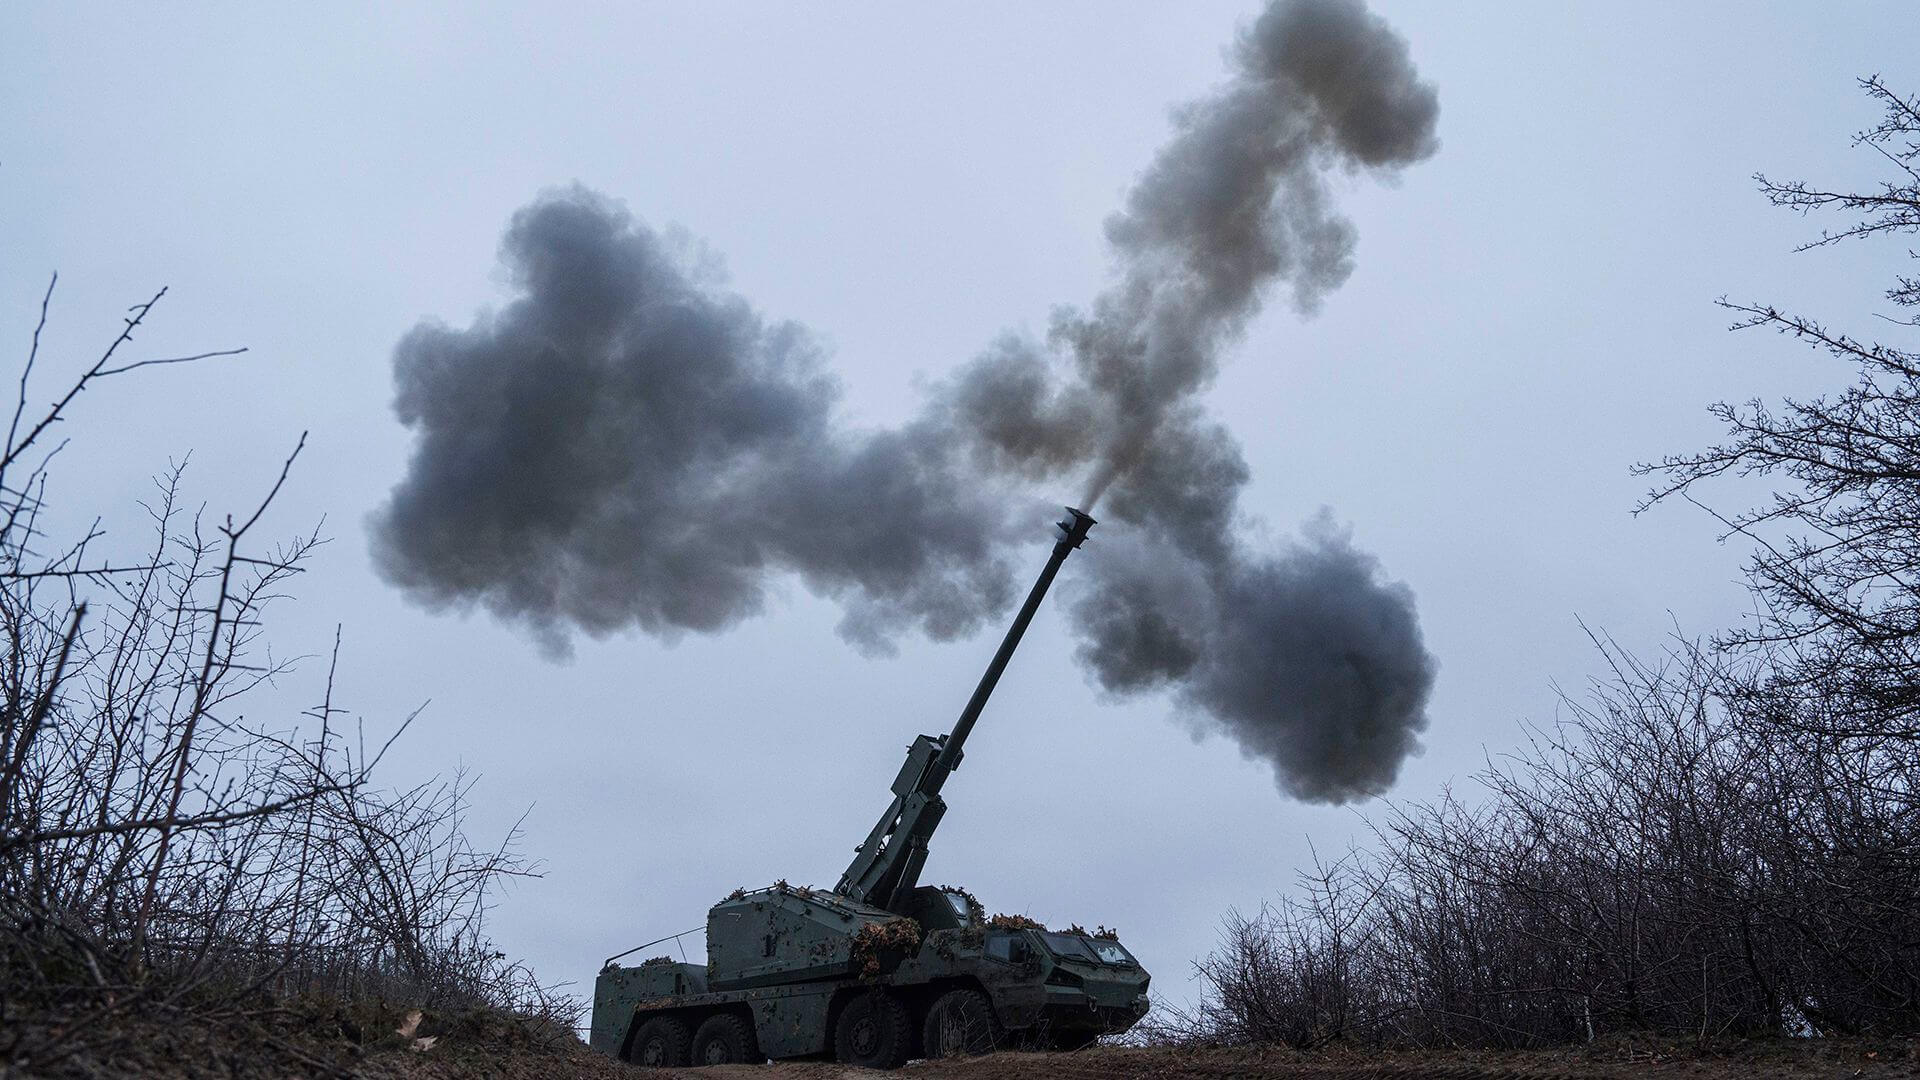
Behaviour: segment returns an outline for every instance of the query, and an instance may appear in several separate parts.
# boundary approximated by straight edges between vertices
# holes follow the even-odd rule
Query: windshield
[[[968,901],[965,895],[955,892],[944,892],[943,894],[958,918],[963,925],[970,921],[970,910]]]
[[[1077,934],[1047,932],[1040,935],[1049,949],[1059,958],[1113,965],[1127,966],[1136,965],[1136,961],[1118,941],[1104,938],[1090,940]]]
[[[1041,935],[1050,951],[1062,958],[1094,962],[1096,958],[1085,941],[1077,935],[1047,932]]]
[[[1040,934],[1046,941],[1046,945],[1056,956],[1077,961],[1090,961],[1095,958],[1087,945],[1087,941],[1078,934]]]

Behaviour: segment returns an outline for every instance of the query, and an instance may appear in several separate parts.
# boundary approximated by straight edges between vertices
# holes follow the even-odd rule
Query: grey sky
[[[577,180],[618,198],[651,226],[686,228],[726,263],[733,287],[773,318],[797,318],[827,338],[850,424],[895,424],[919,408],[921,390],[1011,327],[1043,330],[1052,304],[1086,302],[1109,281],[1101,224],[1167,136],[1167,110],[1219,81],[1222,48],[1255,3],[954,8],[638,6],[355,11],[12,5],[0,18],[0,331],[20,356],[47,273],[63,273],[44,354],[50,380],[110,339],[124,307],[170,285],[139,356],[246,344],[249,355],[102,387],[81,404],[59,499],[133,539],[147,474],[191,449],[191,487],[221,507],[253,498],[303,428],[314,436],[274,521],[288,533],[325,514],[335,539],[278,623],[279,648],[317,653],[345,623],[341,697],[380,730],[429,697],[433,703],[389,762],[394,783],[462,763],[480,774],[475,831],[496,833],[532,804],[524,846],[548,871],[505,896],[494,924],[501,945],[552,979],[588,980],[602,956],[695,924],[727,889],[784,878],[830,885],[873,817],[911,735],[945,730],[991,649],[993,634],[866,659],[833,633],[840,612],[790,583],[764,614],[721,636],[581,642],[569,664],[550,663],[521,630],[414,609],[372,573],[362,521],[400,477],[408,439],[390,411],[393,344],[423,316],[460,324],[506,296],[494,256],[507,217],[542,189]],[[1710,521],[1672,507],[1636,521],[1630,463],[1710,438],[1709,399],[1818,390],[1839,373],[1776,338],[1726,335],[1717,295],[1782,302],[1867,329],[1885,266],[1866,248],[1791,254],[1818,227],[1764,206],[1748,175],[1757,170],[1859,183],[1876,169],[1845,137],[1874,115],[1851,81],[1874,70],[1915,91],[1906,7],[1449,6],[1378,3],[1441,96],[1440,152],[1388,189],[1359,178],[1337,192],[1359,232],[1356,273],[1309,321],[1275,305],[1228,355],[1209,404],[1242,441],[1253,478],[1241,502],[1284,538],[1326,505],[1417,599],[1426,642],[1441,664],[1424,754],[1405,769],[1393,797],[1425,798],[1521,740],[1521,719],[1551,720],[1553,681],[1575,687],[1595,666],[1575,614],[1635,648],[1739,617],[1738,549],[1716,545]],[[968,749],[925,878],[971,886],[991,910],[1117,926],[1178,998],[1222,911],[1279,892],[1309,850],[1336,851],[1361,830],[1354,812],[1290,802],[1224,739],[1194,742],[1158,699],[1105,702],[1083,679],[1057,601],[1044,610]],[[1043,534],[1016,572],[1023,582],[1046,555]],[[306,705],[318,688],[293,681],[285,700]],[[1075,595],[1071,561],[1055,601]]]

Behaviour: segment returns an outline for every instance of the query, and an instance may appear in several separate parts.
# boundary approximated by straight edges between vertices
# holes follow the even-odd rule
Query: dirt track
[[[1199,1050],[1102,1048],[1071,1055],[1002,1054],[955,1061],[916,1063],[893,1075],[829,1064],[807,1063],[627,1072],[632,1080],[655,1077],[692,1080],[869,1080],[891,1075],[901,1080],[1098,1080],[1113,1077],[1165,1080],[1527,1080],[1684,1077],[1696,1078],[1911,1077],[1920,1072],[1914,1048],[1905,1044],[1826,1046],[1770,1044],[1716,1055],[1698,1055],[1663,1047],[1569,1052],[1419,1054],[1350,1052],[1304,1053],[1282,1050]]]
[[[1097,1048],[1072,1054],[1003,1053],[977,1058],[915,1063],[893,1074],[818,1062],[647,1071],[592,1052],[569,1033],[552,1038],[518,1025],[456,1016],[440,1024],[430,1047],[415,1051],[403,1037],[383,1033],[390,1016],[368,1024],[366,1041],[348,1038],[325,1016],[286,1018],[280,1027],[187,1022],[134,1024],[121,1048],[109,1056],[70,1058],[46,1068],[0,1069],[0,1080],[29,1077],[87,1080],[271,1080],[305,1076],[358,1080],[932,1080],[1097,1080],[1138,1077],[1159,1080],[1631,1080],[1846,1077],[1920,1077],[1920,1041],[1800,1040],[1729,1044],[1707,1054],[1651,1039],[1622,1039],[1566,1049],[1522,1052],[1390,1052],[1341,1047],[1305,1052],[1278,1049]]]

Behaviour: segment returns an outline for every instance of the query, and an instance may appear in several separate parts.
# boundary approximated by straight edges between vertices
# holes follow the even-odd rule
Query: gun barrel
[[[1065,558],[1083,542],[1095,519],[1078,509],[1068,508],[1069,519],[1058,523],[1061,534],[1049,559],[951,732],[938,740],[924,734],[916,739],[892,788],[894,798],[852,860],[833,891],[860,902],[889,908],[914,888],[928,849],[928,842],[946,809],[939,795],[946,779],[961,761],[961,747],[978,718]]]
[[[1066,557],[1083,543],[1095,519],[1081,510],[1067,506],[1068,519],[1057,524],[1061,534],[1048,560],[950,733],[944,740],[935,775],[942,777],[958,765],[962,746],[979,717],[1038,608]]]

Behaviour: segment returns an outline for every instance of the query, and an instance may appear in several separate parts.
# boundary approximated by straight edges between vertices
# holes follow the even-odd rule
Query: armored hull
[[[850,901],[834,893],[778,886],[725,899],[709,912],[707,965],[653,962],[604,968],[596,984],[591,1043],[595,1049],[644,1065],[677,1065],[831,1056],[854,1063],[889,1068],[912,1058],[1006,1048],[1070,1050],[1131,1027],[1146,1012],[1149,975],[1117,938],[983,919],[978,904],[958,889],[914,889],[916,918]],[[752,1038],[745,1046],[727,1040],[744,1029]]]

